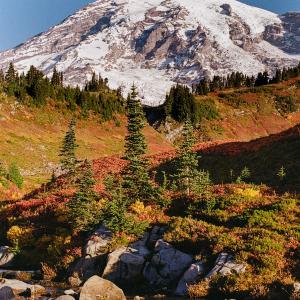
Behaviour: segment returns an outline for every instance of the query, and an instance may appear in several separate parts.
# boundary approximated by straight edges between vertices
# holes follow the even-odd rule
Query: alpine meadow
[[[0,300],[25,299],[56,300],[152,300],[156,299],[251,300],[300,300],[300,11],[288,12],[281,15],[234,0],[94,0],[56,25],[13,48],[0,52]]]

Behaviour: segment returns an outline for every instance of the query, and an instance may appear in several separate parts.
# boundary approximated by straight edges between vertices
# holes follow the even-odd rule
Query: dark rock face
[[[232,8],[229,4],[225,3],[220,6],[223,10],[222,13],[223,14],[224,14],[228,16],[231,16],[232,14]]]
[[[294,13],[287,13],[281,16],[282,24],[276,24],[267,26],[264,34],[264,38],[273,45],[279,48],[285,52],[291,54],[300,54],[300,13]]]

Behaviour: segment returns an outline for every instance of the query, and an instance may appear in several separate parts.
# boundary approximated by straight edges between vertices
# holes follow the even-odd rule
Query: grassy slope
[[[26,181],[25,189],[29,189],[34,185],[43,181],[50,176],[53,168],[58,164],[59,160],[58,154],[60,145],[68,125],[71,115],[69,111],[58,112],[51,106],[42,109],[34,108],[26,108],[1,94],[0,99],[0,159],[8,164],[14,161],[19,165],[25,175]],[[123,115],[118,118],[119,124],[113,121],[100,124],[96,116],[87,120],[82,120],[78,121],[77,136],[79,146],[78,153],[79,158],[84,159],[84,158],[93,159],[116,154],[122,154],[124,143],[124,137],[126,133],[126,120]],[[155,153],[172,149],[172,147],[162,136],[149,126],[146,126],[145,131],[150,153]]]
[[[281,115],[275,107],[275,102],[276,96],[291,96],[296,102],[299,108],[300,104],[300,85],[299,83],[300,77],[286,82],[252,89],[247,88],[236,90],[229,90],[215,93],[211,93],[207,96],[201,96],[197,97],[197,101],[205,101],[211,98],[215,103],[220,116],[217,120],[207,121],[203,121],[200,132],[203,135],[212,140],[227,139],[233,139],[241,141],[249,141],[254,139],[283,131],[300,123],[300,112],[287,115]]]
[[[9,99],[4,95],[0,95],[0,156],[7,164],[16,161],[26,176],[26,191],[49,177],[59,160],[58,154],[61,141],[65,133],[71,115],[69,111],[59,112],[50,106],[43,109],[31,108],[26,108],[16,103],[13,99]],[[284,83],[251,89],[230,90],[210,94],[204,97],[197,97],[197,101],[214,100],[220,116],[217,120],[202,120],[199,132],[202,140],[221,140],[248,141],[284,131],[300,123],[300,112],[283,116],[276,110],[274,102],[276,95],[293,97],[300,105],[300,91],[299,78]],[[100,124],[96,117],[85,120],[81,120],[78,124],[77,134],[79,147],[78,154],[80,158],[97,159],[101,157],[117,154],[121,154],[123,150],[126,121],[124,117],[119,117],[119,127],[114,121]],[[171,150],[172,146],[164,137],[149,126],[147,126],[145,132],[151,154]]]

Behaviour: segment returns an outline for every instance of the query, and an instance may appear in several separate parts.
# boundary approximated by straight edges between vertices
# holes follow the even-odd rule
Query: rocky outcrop
[[[14,258],[14,254],[11,252],[9,247],[7,246],[1,246],[0,249],[0,267],[3,268],[11,266]]]
[[[264,39],[271,43],[273,45],[279,48],[285,52],[289,54],[300,54],[300,13],[294,12],[290,12],[292,13],[287,13],[280,16],[282,22],[277,24],[268,25],[265,30],[264,35]]]
[[[225,276],[228,275],[236,273],[244,273],[246,270],[246,265],[244,264],[236,263],[232,255],[225,253],[221,253],[216,260],[214,268],[206,275],[205,279],[209,279],[218,274]]]
[[[145,262],[145,257],[139,254],[135,249],[123,247],[114,251],[108,256],[108,260],[107,264],[103,273],[103,277],[112,281],[116,282],[121,281],[125,281],[129,282],[140,277],[142,273]]]
[[[84,248],[84,257],[81,258],[71,267],[70,274],[68,281],[72,286],[79,286],[86,280],[92,276],[99,274],[102,263],[105,258],[103,257],[107,251],[107,247],[111,240],[112,236],[112,232],[104,226],[100,226],[89,238]]]
[[[86,281],[81,290],[80,296],[80,300],[94,300],[105,299],[122,300],[126,300],[126,298],[122,290],[116,286],[116,285],[111,282],[107,280],[97,276],[92,277]]]
[[[132,244],[128,247],[122,247],[116,250],[109,254],[106,266],[103,273],[103,277],[114,282],[132,282],[136,279],[141,278],[143,269],[147,258],[150,254],[150,250],[146,246],[148,239],[149,235],[146,233],[142,239]]]
[[[45,288],[39,285],[34,285],[28,284],[19,280],[11,279],[0,279],[0,290],[4,288],[7,288],[3,290],[9,291],[8,290],[8,288],[12,290],[15,296],[16,295],[25,294],[32,297],[45,294]]]
[[[154,250],[154,254],[150,262],[146,264],[146,266],[143,272],[144,276],[148,282],[152,285],[159,286],[167,286],[177,281],[180,277],[191,264],[194,258],[190,255],[177,250],[172,246],[162,240],[158,240],[155,246]]]
[[[84,250],[86,258],[87,257],[95,257],[100,255],[104,253],[107,247],[111,240],[112,236],[113,235],[111,231],[106,228],[105,226],[102,226],[97,229],[89,239],[86,245]]]
[[[198,262],[193,264],[192,264],[184,274],[180,280],[178,284],[176,289],[175,294],[179,296],[184,296],[188,295],[188,286],[199,281],[201,276],[204,274],[205,270],[205,264],[202,262]]]

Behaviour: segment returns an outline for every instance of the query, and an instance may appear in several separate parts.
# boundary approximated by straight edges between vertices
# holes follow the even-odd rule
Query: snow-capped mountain
[[[260,9],[249,6],[235,0],[101,0],[97,0],[66,19],[60,24],[51,28],[46,32],[34,37],[25,43],[13,49],[0,53],[0,68],[6,69],[9,62],[13,61],[19,71],[26,71],[30,65],[34,65],[48,74],[52,73],[54,66],[65,74],[65,82],[72,85],[83,85],[94,71],[109,79],[110,86],[116,88],[123,85],[125,95],[134,81],[144,104],[157,105],[163,102],[167,90],[176,82],[191,84],[199,81],[201,76],[226,75],[232,71],[239,71],[249,74],[255,74],[266,69],[273,70],[277,67],[296,65],[300,59],[300,13],[290,13],[282,16]]]

